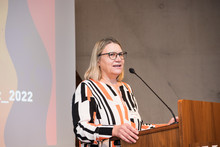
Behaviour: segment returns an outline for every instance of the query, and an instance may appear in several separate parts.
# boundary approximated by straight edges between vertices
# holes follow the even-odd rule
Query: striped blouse
[[[115,88],[107,84],[98,81],[90,80],[86,80],[81,82],[77,88],[73,96],[72,105],[72,113],[74,129],[75,136],[80,140],[80,146],[91,146],[91,144],[99,146],[110,146],[108,147],[114,146],[114,142],[109,140],[112,136],[112,130],[114,125],[118,125],[126,123],[130,124],[139,130],[141,129],[146,129],[154,127],[154,125],[142,125],[142,121],[140,116],[138,112],[138,106],[135,98],[129,85],[121,81],[121,85],[119,88],[121,95],[120,97]]]

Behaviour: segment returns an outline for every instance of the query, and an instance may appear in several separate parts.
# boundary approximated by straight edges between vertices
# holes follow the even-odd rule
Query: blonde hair
[[[102,74],[100,68],[98,64],[98,62],[100,58],[99,54],[101,54],[104,49],[107,45],[111,43],[115,43],[119,45],[122,48],[120,44],[117,40],[112,37],[107,37],[109,38],[105,38],[97,42],[96,43],[93,49],[90,61],[89,67],[86,72],[85,71],[84,77],[86,80],[91,79],[98,81],[101,80],[102,76]],[[124,68],[122,72],[117,78],[118,81],[122,81],[124,77]]]

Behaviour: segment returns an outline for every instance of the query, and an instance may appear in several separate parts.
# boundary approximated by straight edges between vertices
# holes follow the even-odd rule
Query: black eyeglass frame
[[[99,57],[103,55],[108,55],[108,56],[111,60],[115,60],[117,57],[118,55],[122,61],[123,60],[126,58],[127,54],[127,52],[125,51],[123,52],[118,52],[120,53],[114,52],[105,53],[101,54],[101,53],[97,56]],[[115,54],[116,55],[115,58],[110,58],[112,57],[111,54]]]

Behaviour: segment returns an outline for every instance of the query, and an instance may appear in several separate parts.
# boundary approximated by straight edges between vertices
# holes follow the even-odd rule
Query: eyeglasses
[[[117,57],[118,55],[122,61],[123,60],[126,58],[127,54],[127,52],[120,52],[118,53],[114,52],[111,52],[107,53],[99,54],[98,57],[104,55],[108,55],[111,60],[115,60]]]

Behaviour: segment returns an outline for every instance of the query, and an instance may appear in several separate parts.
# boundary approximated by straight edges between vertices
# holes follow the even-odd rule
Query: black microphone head
[[[133,74],[135,74],[135,70],[133,68],[129,68],[129,72]]]

